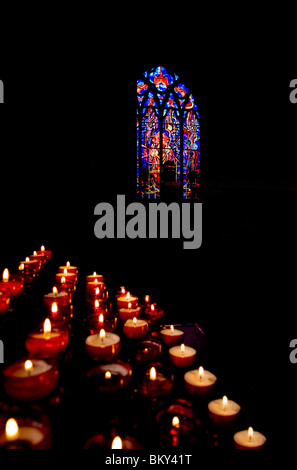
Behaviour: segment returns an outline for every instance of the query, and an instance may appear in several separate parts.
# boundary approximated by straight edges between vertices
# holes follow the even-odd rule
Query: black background
[[[258,402],[259,421],[270,435],[274,441],[292,445],[296,439],[294,424],[297,417],[295,367],[289,361],[289,341],[296,337],[295,303],[296,227],[296,127],[297,106],[289,102],[289,83],[296,75],[287,43],[278,47],[264,38],[255,43],[217,40],[213,43],[208,40],[180,51],[171,47],[171,54],[154,50],[150,43],[144,43],[142,53],[132,44],[83,44],[82,48],[67,43],[40,51],[35,40],[33,49],[19,46],[4,59],[0,77],[5,83],[5,107],[1,107],[1,171],[0,175],[1,215],[0,267],[14,269],[19,261],[43,244],[52,249],[57,266],[69,260],[80,269],[82,276],[95,270],[103,272],[108,285],[115,289],[123,284],[140,296],[150,292],[175,320],[199,321],[229,375],[244,377]],[[116,194],[126,194],[127,202],[135,200],[136,186],[135,123],[135,82],[145,70],[161,64],[174,71],[192,92],[201,115],[201,182],[203,192],[203,243],[199,250],[183,250],[181,241],[161,240],[97,240],[94,235],[94,206],[100,202],[116,202]]]

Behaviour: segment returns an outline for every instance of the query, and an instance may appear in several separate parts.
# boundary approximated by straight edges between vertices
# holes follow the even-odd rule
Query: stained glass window
[[[139,198],[148,199],[157,199],[162,195],[168,185],[181,191],[184,199],[197,199],[200,182],[200,126],[198,109],[193,96],[177,75],[167,70],[162,66],[158,66],[144,73],[142,78],[137,81],[137,194]]]

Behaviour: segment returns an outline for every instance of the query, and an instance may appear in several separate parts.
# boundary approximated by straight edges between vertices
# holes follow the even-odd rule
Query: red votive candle
[[[23,290],[24,284],[24,282],[21,276],[14,274],[10,274],[8,269],[6,268],[3,272],[3,279],[0,283],[0,289],[5,288],[9,289],[11,297],[15,297],[19,295],[20,295]]]
[[[148,325],[147,321],[134,317],[133,319],[128,319],[125,323],[123,327],[123,332],[126,337],[130,339],[141,339],[148,335]]]
[[[228,400],[226,396],[221,399],[217,399],[209,402],[208,407],[209,416],[211,420],[215,423],[220,425],[227,426],[231,425],[235,420],[241,408],[239,404],[231,400]]]
[[[84,449],[103,449],[101,448],[114,450],[119,449],[143,449],[143,447],[134,437],[126,435],[121,438],[119,436],[115,436],[114,438],[107,440],[103,434],[98,434],[90,438],[89,438],[85,444]]]
[[[108,292],[106,289],[105,285],[102,283],[100,287],[99,287],[98,283],[94,283],[94,288],[90,287],[87,291],[86,298],[87,307],[90,309],[93,309],[96,301],[98,301],[101,307],[103,308],[108,298]],[[86,285],[89,286],[89,284]]]
[[[140,318],[142,310],[143,309],[139,306],[137,306],[134,308],[132,307],[132,303],[130,302],[129,301],[127,308],[119,308],[118,311],[120,319],[123,323],[127,321],[129,319],[133,319],[134,317],[139,318]]]
[[[68,272],[66,268],[65,268],[63,272],[56,273],[56,282],[61,284],[62,280],[62,278],[65,278],[66,282],[66,284],[69,284],[73,286],[74,287],[76,283],[77,279],[77,275],[74,273],[72,273]]]
[[[91,334],[99,333],[102,328],[106,331],[110,332],[115,330],[117,326],[117,317],[114,315],[101,310],[101,311],[97,312],[93,314],[87,318],[87,323],[91,331]]]
[[[60,279],[60,282],[56,285],[58,292],[67,292],[69,295],[70,300],[76,288],[76,286],[71,283],[66,281],[66,277],[64,276],[63,275]]]
[[[78,272],[78,270],[76,266],[72,266],[69,261],[67,261],[65,266],[59,266],[59,271],[60,273],[64,273],[65,268],[66,269],[68,273],[72,273],[77,274]]]
[[[29,259],[32,260],[36,260],[40,261],[43,266],[46,263],[47,259],[45,253],[40,251],[37,254],[37,251],[34,251],[32,255],[29,255]]]
[[[42,330],[41,329],[35,332],[30,333],[27,337],[25,341],[25,346],[29,354],[36,357],[49,358],[55,357],[65,351],[68,345],[69,339],[69,334],[67,328],[52,328],[50,320],[47,318],[44,322]]]
[[[68,308],[69,308],[70,300],[70,296],[68,292],[58,292],[58,288],[54,286],[52,292],[45,295],[44,294],[43,300],[44,304],[49,312],[51,313],[52,311],[52,307],[53,303],[56,303],[59,311],[63,311]]]
[[[39,271],[41,267],[41,263],[39,260],[35,259],[31,259],[31,261],[29,257],[25,257],[27,258],[23,261],[20,261],[19,266],[19,270],[24,272],[26,274],[35,274]],[[20,268],[22,267],[23,269]]]
[[[9,396],[20,401],[26,401],[37,400],[45,397],[51,393],[56,388],[58,381],[58,370],[57,365],[48,364],[48,363],[41,359],[32,359],[24,359],[20,360],[6,368],[3,372],[4,380],[4,389]]]
[[[104,362],[111,361],[115,360],[120,350],[120,337],[115,334],[110,332],[106,333],[104,329],[101,329],[99,334],[94,334],[87,337],[85,342],[86,352],[96,360],[100,360]]]
[[[8,310],[10,303],[10,291],[8,288],[0,287],[0,314],[5,312]]]
[[[148,304],[150,305],[146,308],[145,309],[145,314],[147,318],[149,323],[153,323],[159,320],[164,314],[164,310],[158,307],[156,307],[156,304]]]
[[[196,356],[196,350],[193,348],[182,344],[179,346],[175,346],[169,349],[169,353],[170,359],[173,365],[179,368],[186,368],[190,366],[194,363]]]
[[[154,338],[147,338],[140,342],[138,349],[135,355],[135,359],[140,362],[157,360],[156,359],[161,355],[162,350],[162,346],[160,341]]]
[[[42,254],[44,254],[46,259],[47,260],[51,259],[52,255],[52,251],[50,250],[45,249],[45,247],[43,244],[38,252],[37,250],[37,255]]]
[[[121,389],[127,385],[130,381],[132,374],[132,369],[130,365],[122,361],[118,361],[114,363],[100,364],[88,371],[87,376],[93,389],[97,389],[101,392],[109,392]]]
[[[152,399],[160,397],[169,395],[169,394],[172,389],[173,385],[173,380],[172,376],[168,376],[160,370],[157,365],[152,367],[148,370],[146,372],[145,376],[141,382],[138,388],[138,392],[144,397]]]
[[[163,342],[168,346],[173,346],[181,343],[184,337],[184,332],[181,330],[177,329],[176,330],[172,324],[169,328],[165,328],[160,331],[160,335]]]
[[[4,417],[0,417],[0,449],[50,449],[52,440],[49,425],[47,426],[41,422],[37,422],[36,420],[26,416],[25,417],[21,416],[16,419],[10,417],[4,421]]]
[[[125,288],[124,286],[120,286],[120,291],[117,292],[116,297],[117,298],[122,296],[126,296],[127,292],[128,292]]]
[[[103,275],[101,274],[97,274],[96,271],[91,275],[87,275],[86,278],[86,283],[93,282],[95,282],[96,279],[98,283],[103,282]]]
[[[130,292],[127,292],[125,296],[121,296],[117,297],[117,305],[118,309],[123,308],[128,308],[128,305],[131,304],[131,308],[136,308],[138,305],[138,298],[134,296],[131,295]]]

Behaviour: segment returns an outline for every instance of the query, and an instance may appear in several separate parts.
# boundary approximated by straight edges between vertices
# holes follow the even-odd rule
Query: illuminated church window
[[[164,66],[158,66],[144,73],[141,79],[137,81],[136,125],[137,129],[137,197],[143,199],[157,199],[163,196],[168,188],[172,188],[185,199],[197,199],[199,194],[200,178],[200,120],[197,106],[189,89],[182,83],[176,74],[166,70]]]

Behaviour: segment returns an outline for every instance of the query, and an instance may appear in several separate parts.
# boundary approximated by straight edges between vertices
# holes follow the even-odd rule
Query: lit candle
[[[103,361],[109,361],[114,360],[117,356],[120,350],[120,337],[113,333],[106,333],[104,329],[101,329],[99,334],[95,334],[89,335],[86,339],[85,344],[86,348],[86,352],[95,359]]]
[[[100,304],[98,300],[95,301],[94,313],[88,316],[87,323],[90,329],[91,334],[98,333],[103,327],[105,331],[111,332],[115,330],[117,326],[117,317],[104,309],[102,309]]]
[[[19,270],[24,272],[24,274],[30,274],[39,272],[39,271],[41,267],[41,263],[39,260],[35,259],[31,259],[28,257],[26,257],[25,260],[19,262]]]
[[[0,448],[5,449],[50,449],[50,444],[46,438],[47,431],[46,431],[45,427],[40,424],[42,423],[37,423],[32,420],[28,418],[21,418],[19,424],[13,417],[7,420],[5,426],[5,430],[0,436]]]
[[[122,437],[116,436],[106,441],[104,434],[99,434],[89,438],[85,445],[83,449],[96,449],[96,448],[100,449],[105,448],[114,450],[127,449],[143,449],[143,447],[133,436],[126,435]]]
[[[68,272],[67,268],[64,268],[63,272],[60,272],[56,273],[56,282],[60,284],[63,277],[66,279],[66,283],[71,284],[69,285],[75,286],[77,280],[77,276],[76,274],[72,272]]]
[[[48,395],[56,388],[58,381],[58,370],[57,365],[49,364],[41,359],[35,359],[31,358],[30,360],[20,360],[9,366],[3,371],[4,381],[4,389],[9,396],[20,401],[28,401],[41,399]]]
[[[208,405],[209,416],[214,423],[224,425],[228,425],[234,422],[241,408],[237,403],[231,400],[228,400],[225,395],[222,399],[218,399],[211,401]]]
[[[32,255],[29,255],[29,259],[32,260],[36,260],[40,261],[41,265],[43,265],[45,264],[47,260],[46,255],[44,251],[39,251],[37,254],[37,251],[34,251]]]
[[[46,294],[43,298],[43,302],[46,307],[48,312],[52,312],[52,305],[55,303],[57,307],[60,312],[62,311],[64,312],[69,306],[71,298],[68,292],[63,291],[59,292],[56,286],[54,286],[51,293]]]
[[[156,307],[156,304],[151,303],[153,304],[148,304],[146,308],[145,309],[145,314],[149,322],[149,323],[153,323],[159,320],[164,314],[164,310],[158,307]]]
[[[140,318],[142,310],[142,309],[140,306],[132,307],[132,303],[129,301],[127,305],[127,307],[123,307],[118,309],[119,316],[120,320],[124,323],[125,322],[129,319],[133,319],[134,317],[139,318]]]
[[[167,371],[161,371],[159,365],[158,370],[154,366],[147,370],[144,377],[139,386],[138,391],[141,395],[147,398],[154,399],[163,396],[167,396],[171,392],[173,385],[173,377],[168,375]]]
[[[67,261],[65,266],[59,266],[59,271],[60,273],[64,273],[65,268],[66,269],[68,273],[72,273],[76,275],[78,271],[77,267],[76,266],[72,266],[69,261]]]
[[[25,346],[28,352],[32,355],[38,357],[46,358],[50,358],[55,357],[65,351],[68,345],[69,339],[69,334],[67,328],[52,328],[51,323],[49,318],[46,318],[43,325],[43,331],[38,330],[38,331],[30,333],[27,337],[25,341]]]
[[[11,297],[15,297],[19,295],[20,295],[23,290],[24,284],[24,282],[21,276],[19,275],[14,274],[10,274],[8,269],[7,268],[3,270],[2,280],[0,283],[0,289],[5,288],[9,289]]]
[[[131,308],[136,308],[138,305],[138,298],[134,296],[131,295],[130,292],[127,292],[125,296],[119,296],[117,299],[117,305],[118,309],[123,308],[128,308],[128,304],[130,303],[131,304]]]
[[[132,319],[128,319],[125,323],[123,327],[123,332],[126,337],[132,339],[137,339],[144,338],[148,333],[148,322],[144,320],[138,319],[135,317]]]
[[[169,349],[169,356],[171,361],[174,366],[181,368],[186,368],[192,365],[195,360],[196,356],[196,350],[193,348],[182,344],[179,346],[175,346]]]
[[[109,392],[119,390],[126,386],[130,381],[132,374],[132,370],[131,366],[127,363],[118,360],[117,362],[105,364],[101,364],[97,365],[93,368],[87,372],[87,376],[91,383],[92,390],[103,392]]]
[[[42,245],[39,252],[38,250],[37,253],[38,254],[44,254],[46,258],[46,260],[47,260],[51,259],[52,255],[52,251],[47,249],[46,250],[44,245]]]
[[[238,431],[240,432],[235,433],[233,437],[234,443],[235,448],[240,449],[258,449],[263,448],[264,445],[266,441],[266,437],[262,434],[256,431],[254,431],[252,427],[249,427],[248,430]]]
[[[161,343],[158,339],[152,338],[148,338],[150,339],[145,339],[139,343],[138,349],[135,355],[135,359],[138,361],[142,362],[147,361],[151,361],[156,359],[160,356],[162,351],[162,347]]]
[[[201,396],[209,393],[212,389],[217,380],[217,377],[209,371],[205,370],[200,366],[198,370],[192,370],[185,373],[184,378],[185,387],[188,392],[193,395],[197,395]]]
[[[95,282],[96,279],[97,281],[98,282],[103,283],[103,275],[101,274],[97,274],[95,270],[92,275],[87,275],[86,277],[86,281],[87,283],[91,282]]]
[[[164,343],[168,346],[173,346],[180,343],[183,340],[184,334],[183,330],[175,329],[173,325],[171,325],[170,328],[171,329],[165,328],[160,331],[161,338]]]

